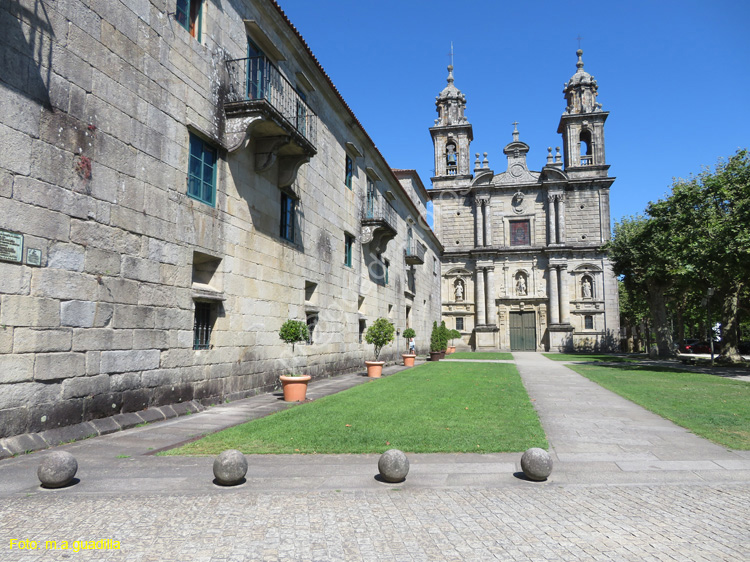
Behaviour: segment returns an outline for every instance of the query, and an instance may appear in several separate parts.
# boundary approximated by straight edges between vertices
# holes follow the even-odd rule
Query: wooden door
[[[510,312],[510,342],[512,351],[536,351],[535,312],[532,311],[528,312]]]

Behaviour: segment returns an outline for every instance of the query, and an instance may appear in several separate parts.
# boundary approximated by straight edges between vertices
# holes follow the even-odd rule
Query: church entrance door
[[[536,345],[535,314],[532,310],[531,312],[510,312],[510,345],[512,351],[536,351]]]

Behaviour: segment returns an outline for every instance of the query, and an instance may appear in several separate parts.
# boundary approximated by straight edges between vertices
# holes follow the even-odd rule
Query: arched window
[[[457,148],[455,142],[451,140],[446,145],[446,159],[447,171],[448,175],[455,175],[457,172],[457,165],[458,155]]]
[[[582,166],[588,165],[592,165],[593,163],[591,132],[588,130],[583,130],[580,135],[580,162]]]

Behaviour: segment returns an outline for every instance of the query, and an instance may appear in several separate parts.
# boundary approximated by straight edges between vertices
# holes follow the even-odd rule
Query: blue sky
[[[451,40],[454,46],[455,84],[467,97],[467,115],[475,133],[470,152],[488,152],[490,165],[498,174],[506,169],[502,148],[512,140],[512,121],[519,121],[520,139],[530,145],[529,168],[540,171],[546,161],[547,147],[562,145],[556,128],[565,106],[562,85],[574,74],[579,35],[586,70],[597,79],[603,110],[611,112],[605,127],[606,156],[611,175],[617,177],[611,192],[612,219],[643,212],[648,202],[666,195],[674,177],[686,177],[750,144],[750,0],[571,1],[567,0],[476,1],[414,0],[278,0],[392,167],[416,169],[428,189],[434,165],[430,128],[436,116],[434,100],[446,83]]]

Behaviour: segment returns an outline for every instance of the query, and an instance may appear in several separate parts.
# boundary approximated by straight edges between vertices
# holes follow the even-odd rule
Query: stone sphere
[[[37,470],[37,475],[43,487],[48,488],[59,488],[67,485],[73,480],[78,468],[78,464],[75,458],[71,453],[64,451],[53,451],[44,457]]]
[[[214,461],[213,466],[213,472],[216,479],[220,484],[229,486],[239,484],[244,478],[248,469],[248,463],[244,455],[238,450],[231,449],[223,451]]]
[[[528,479],[536,481],[543,481],[551,474],[553,465],[552,459],[548,452],[540,448],[529,448],[523,455],[521,459],[521,467],[523,472]]]
[[[404,452],[396,449],[392,449],[383,453],[380,458],[378,464],[378,468],[381,478],[387,482],[395,483],[403,481],[407,476],[409,469],[409,462],[407,457]]]

